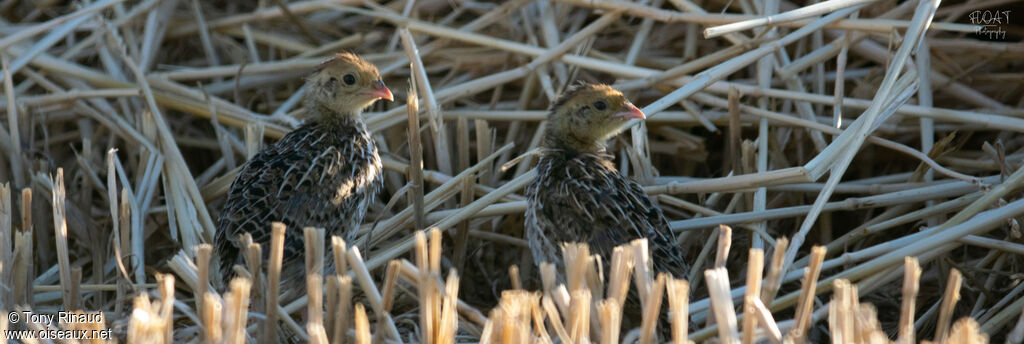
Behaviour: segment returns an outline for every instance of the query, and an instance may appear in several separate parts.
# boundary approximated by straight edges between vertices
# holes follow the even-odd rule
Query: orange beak
[[[385,99],[393,102],[393,95],[389,89],[385,86],[384,82],[379,80],[374,82],[372,86],[374,88],[370,91],[370,95],[376,98]]]
[[[622,106],[622,111],[614,116],[628,120],[633,119],[645,119],[646,117],[642,111],[632,104],[627,102]]]

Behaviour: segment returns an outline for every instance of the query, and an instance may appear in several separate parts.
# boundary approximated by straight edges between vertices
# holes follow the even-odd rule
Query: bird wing
[[[667,220],[659,209],[643,191],[639,184],[611,169],[577,168],[571,166],[557,173],[566,173],[555,186],[554,192],[546,192],[543,211],[557,228],[552,230],[574,233],[575,238],[586,238],[593,252],[609,258],[615,247],[638,238],[647,238],[657,271],[671,272],[675,275],[685,271],[685,264]]]
[[[311,209],[317,206],[313,196],[321,185],[320,177],[325,169],[332,168],[336,169],[345,163],[338,154],[330,154],[332,150],[319,151],[315,147],[320,139],[316,133],[298,130],[262,150],[247,162],[239,173],[232,185],[219,220],[217,236],[227,236],[217,241],[223,244],[229,241],[233,243],[238,235],[244,232],[250,232],[255,242],[269,242],[270,228],[270,221],[280,221],[292,227],[298,219],[315,223],[317,219],[308,217]],[[301,236],[286,236],[286,239],[301,238]]]

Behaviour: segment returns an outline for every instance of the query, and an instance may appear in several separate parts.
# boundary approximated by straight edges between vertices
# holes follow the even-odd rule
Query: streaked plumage
[[[328,236],[338,235],[351,241],[356,233],[369,205],[382,185],[382,164],[373,140],[360,117],[361,110],[381,98],[391,99],[390,92],[384,85],[375,66],[352,54],[339,54],[326,62],[308,78],[305,102],[307,122],[275,143],[263,149],[245,164],[233,183],[220,216],[216,236],[216,247],[219,253],[221,273],[226,282],[233,274],[232,265],[244,263],[238,245],[238,236],[246,231],[252,234],[254,242],[264,245],[263,255],[268,255],[272,221],[280,221],[287,225],[281,277],[283,285],[299,287],[305,283],[303,227],[325,227]],[[333,259],[324,259],[326,267],[333,270]],[[295,288],[282,288],[282,292],[293,292]]]
[[[663,213],[643,191],[639,184],[618,172],[611,163],[611,156],[605,152],[603,143],[615,128],[632,118],[643,118],[643,114],[620,93],[606,85],[582,85],[569,90],[551,107],[544,139],[542,154],[537,165],[537,178],[526,190],[528,204],[525,223],[528,240],[536,265],[543,261],[561,263],[561,242],[584,242],[589,244],[592,253],[599,254],[607,261],[611,257],[613,248],[639,238],[648,238],[654,271],[667,272],[679,278],[688,270]]]

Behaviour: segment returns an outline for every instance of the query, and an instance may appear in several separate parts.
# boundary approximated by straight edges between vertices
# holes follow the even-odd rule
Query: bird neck
[[[551,164],[555,166],[561,166],[565,164],[573,164],[588,169],[594,168],[613,171],[617,171],[612,160],[612,156],[603,150],[597,151],[582,152],[569,148],[554,148],[546,147],[542,151],[539,163],[544,164]]]
[[[357,111],[345,113],[337,111],[322,104],[317,102],[309,102],[306,107],[307,111],[307,117],[310,122],[315,122],[323,125],[337,127],[358,126],[362,124],[361,111]]]
[[[543,147],[550,149],[568,152],[568,153],[581,154],[587,153],[598,154],[605,152],[605,145],[603,141],[597,141],[590,139],[581,138],[570,131],[558,133],[553,133],[549,131],[544,137],[543,142]]]

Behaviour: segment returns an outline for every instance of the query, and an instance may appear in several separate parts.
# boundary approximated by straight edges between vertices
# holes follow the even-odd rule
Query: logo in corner
[[[975,10],[969,14],[969,19],[972,24],[980,26],[974,34],[991,39],[1006,39],[1006,33],[1005,26],[1009,25],[1010,15],[1011,11],[1007,10]]]

